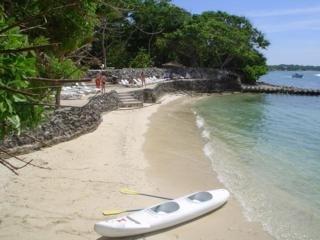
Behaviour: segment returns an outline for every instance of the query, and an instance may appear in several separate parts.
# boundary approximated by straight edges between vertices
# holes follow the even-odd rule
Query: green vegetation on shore
[[[206,67],[224,69],[235,72],[242,76],[243,81],[254,82],[267,71],[266,60],[259,50],[268,48],[269,43],[261,32],[254,27],[245,17],[236,16],[223,12],[205,12],[201,14],[192,14],[172,4],[170,0],[77,0],[73,1],[61,0],[20,0],[0,2],[0,138],[12,132],[20,132],[21,129],[36,126],[43,117],[44,106],[59,105],[62,79],[69,81],[82,79],[87,67],[100,67],[102,63],[106,67],[144,67],[159,66],[170,61],[178,62],[188,67]]]
[[[292,65],[283,64],[279,64],[281,65],[272,65],[268,66],[268,69],[271,71],[320,71],[320,66],[302,65],[296,65],[290,64]]]

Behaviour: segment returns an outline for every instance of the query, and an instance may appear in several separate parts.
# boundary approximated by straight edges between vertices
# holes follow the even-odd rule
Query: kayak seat
[[[178,203],[174,202],[168,202],[164,203],[160,205],[156,206],[150,209],[154,212],[158,214],[167,214],[177,211],[180,207]]]
[[[202,202],[208,201],[212,199],[213,198],[212,194],[211,194],[208,192],[199,192],[197,193],[192,195],[187,198],[192,201],[197,203]]]

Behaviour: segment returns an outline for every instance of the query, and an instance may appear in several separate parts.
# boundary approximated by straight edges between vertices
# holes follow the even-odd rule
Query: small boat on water
[[[162,203],[125,216],[109,220],[102,221],[95,224],[94,229],[99,234],[106,237],[123,237],[137,235],[147,233],[174,226],[181,223],[189,221],[212,211],[220,207],[226,203],[230,195],[228,191],[224,189],[219,189],[203,192],[197,192],[171,201],[167,201]]]
[[[303,74],[296,73],[292,75],[292,78],[303,78]]]

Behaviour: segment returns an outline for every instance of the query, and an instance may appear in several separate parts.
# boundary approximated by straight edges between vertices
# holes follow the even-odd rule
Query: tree
[[[35,126],[43,117],[44,108],[40,106],[51,101],[50,94],[52,90],[56,90],[56,105],[60,104],[60,93],[62,84],[57,84],[56,79],[67,78],[79,78],[81,73],[77,66],[70,60],[68,60],[68,54],[92,39],[93,32],[97,19],[95,12],[97,5],[97,1],[77,0],[71,2],[66,0],[19,0],[15,1],[5,1],[0,4],[0,89],[1,93],[0,100],[0,138],[14,131],[19,133],[21,129]],[[55,78],[54,80],[42,78]],[[56,86],[50,86],[53,82]]]
[[[12,131],[20,132],[21,128],[33,126],[39,122],[42,117],[43,107],[32,104],[35,102],[41,101],[48,96],[43,95],[44,92],[40,90],[36,91],[31,91],[27,89],[33,86],[25,77],[37,75],[36,58],[34,53],[27,51],[20,50],[31,46],[26,35],[22,34],[19,27],[14,27],[3,33],[0,38],[0,50],[16,50],[16,52],[0,54],[0,134],[0,138]],[[1,6],[0,8],[0,29],[4,29],[9,26],[8,22],[10,22],[6,17]]]
[[[80,64],[85,64],[89,58],[98,58],[105,66],[124,67],[144,67],[153,65],[160,66],[166,62],[174,60],[191,67],[207,67],[225,69],[235,72],[241,75],[244,81],[254,83],[256,79],[267,71],[266,60],[260,50],[268,47],[269,43],[261,32],[254,27],[245,17],[236,16],[223,12],[206,12],[194,15],[176,6],[169,0],[60,0],[18,0],[14,1],[3,1],[0,5],[0,122],[1,136],[15,130],[19,132],[23,128],[33,126],[39,122],[43,114],[44,109],[37,104],[53,100],[49,97],[54,90],[56,94],[56,105],[60,104],[61,85],[66,82],[58,79],[69,78],[67,82],[75,81],[83,75]],[[91,48],[89,43],[94,40]]]
[[[134,59],[132,59],[129,66],[133,68],[146,68],[152,66],[152,60],[150,56],[145,49],[140,49],[139,53],[138,53]]]
[[[176,30],[184,24],[191,15],[184,10],[172,4],[171,1],[163,0],[127,0],[123,1],[108,1],[109,4],[103,4],[97,8],[101,21],[100,25],[96,31],[96,39],[93,43],[93,47],[92,54],[102,59],[107,59],[106,65],[116,67],[126,67],[140,54],[140,49],[145,49],[156,66],[160,66],[164,62],[169,61],[168,53],[162,51],[161,47],[157,43],[159,39],[163,38],[165,34]]]
[[[167,61],[176,61],[191,67],[206,67],[226,69],[239,73],[244,81],[253,83],[260,76],[266,72],[266,59],[259,51],[268,47],[269,43],[261,32],[254,27],[245,17],[237,16],[222,12],[205,12],[199,15],[193,15],[174,5],[168,0],[127,0],[119,2],[116,8],[109,5],[100,13],[104,20],[97,32],[98,41],[93,44],[93,55],[104,59],[108,66],[119,67],[127,67],[138,59],[142,56],[141,49],[145,50],[155,66],[160,66]]]
[[[168,55],[168,52],[163,51],[160,44],[157,43],[166,36],[166,34],[173,32],[180,28],[191,19],[191,14],[180,8],[172,4],[171,1],[165,0],[160,1],[151,0],[140,1],[140,2],[135,11],[130,14],[130,29],[136,29],[128,45],[128,51],[138,54],[139,49],[146,49],[153,60],[156,66],[160,66],[165,62],[172,60]]]
[[[200,67],[209,67],[225,69],[237,72],[243,76],[244,81],[253,82],[261,75],[265,73],[266,69],[265,59],[261,53],[259,53],[259,49],[265,49],[269,44],[261,32],[254,28],[246,18],[232,15],[222,12],[206,12],[200,15],[194,15],[192,21],[190,21],[181,28],[174,32],[166,35],[163,45],[166,52],[173,52],[178,60],[187,66]]]

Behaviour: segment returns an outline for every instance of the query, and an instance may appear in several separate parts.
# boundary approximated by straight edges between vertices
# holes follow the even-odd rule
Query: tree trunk
[[[107,64],[106,50],[105,43],[105,35],[107,24],[106,19],[103,19],[103,23],[102,38],[102,44],[103,60],[104,68],[106,68]]]
[[[233,59],[233,57],[232,56],[228,56],[224,62],[221,66],[221,69],[224,69]]]
[[[148,49],[148,53],[150,57],[151,55],[151,46],[153,38],[153,35],[151,35],[151,37],[149,38]]]
[[[55,100],[56,109],[57,108],[59,108],[61,102],[60,97],[61,99],[61,94],[62,88],[60,87],[56,89]]]

